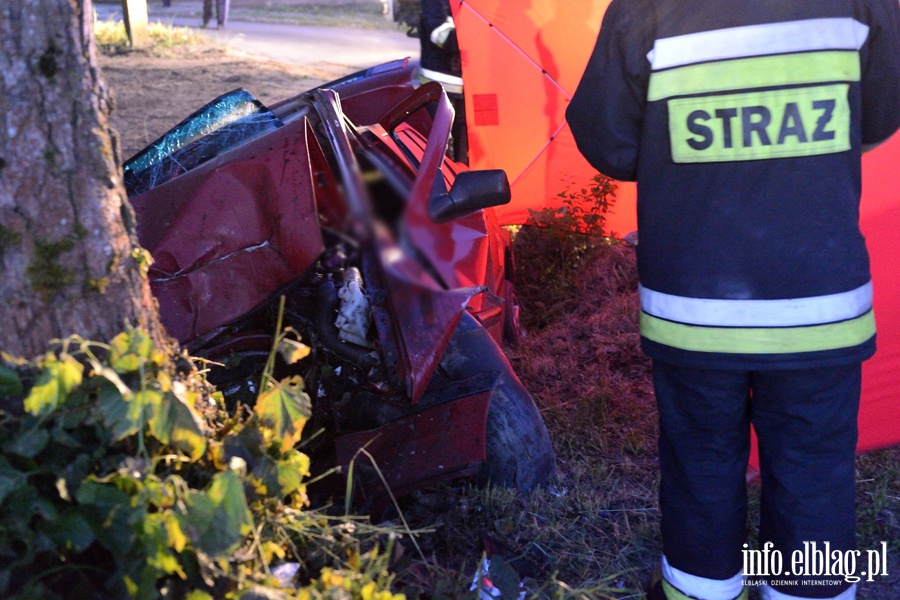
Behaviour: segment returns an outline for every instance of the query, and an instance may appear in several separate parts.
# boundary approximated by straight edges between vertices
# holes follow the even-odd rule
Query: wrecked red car
[[[446,157],[453,112],[439,84],[413,85],[414,65],[404,60],[369,69],[267,107],[243,90],[234,90],[203,107],[124,165],[126,187],[136,212],[139,240],[155,259],[148,275],[166,327],[191,353],[222,363],[209,376],[228,397],[254,396],[253,385],[272,345],[279,297],[285,296],[284,320],[314,349],[310,358],[290,367],[302,376],[336,464],[347,464],[362,446],[373,455],[393,492],[401,494],[432,483],[467,475],[528,491],[548,479],[554,471],[554,453],[541,416],[500,349],[501,340],[517,336],[517,308],[512,283],[509,233],[499,227],[490,207],[509,201],[509,185],[503,171],[472,171]],[[376,478],[368,482],[361,464],[361,492],[370,502],[384,492]]]

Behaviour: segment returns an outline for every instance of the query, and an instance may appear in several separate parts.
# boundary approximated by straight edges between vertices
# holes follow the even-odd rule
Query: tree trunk
[[[112,101],[98,70],[94,44],[91,0],[17,0],[0,2],[0,114],[5,121],[0,130],[0,350],[28,358],[45,350],[50,339],[74,334],[104,342],[129,325],[146,329],[157,342],[166,339],[145,274],[149,255],[139,248],[134,229],[134,216],[122,183],[117,136],[107,123]]]

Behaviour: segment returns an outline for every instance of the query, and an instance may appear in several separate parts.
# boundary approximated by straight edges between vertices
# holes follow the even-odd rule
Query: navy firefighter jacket
[[[884,141],[900,127],[900,7],[897,0],[614,0],[608,8],[594,52],[566,114],[580,151],[600,171],[616,179],[638,181],[638,264],[640,280],[642,347],[654,359],[685,366],[731,369],[774,369],[818,367],[861,361],[874,354],[875,334],[868,255],[859,225],[862,147]]]

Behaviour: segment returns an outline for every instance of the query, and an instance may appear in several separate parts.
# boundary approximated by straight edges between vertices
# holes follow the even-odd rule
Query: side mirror
[[[507,204],[511,198],[510,184],[504,170],[479,170],[477,171],[465,171],[458,174],[449,192],[432,195],[429,202],[429,216],[436,223],[445,223],[484,208]]]

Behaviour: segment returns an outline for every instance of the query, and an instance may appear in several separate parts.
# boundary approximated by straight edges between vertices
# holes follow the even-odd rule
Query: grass
[[[210,44],[202,35],[187,27],[178,27],[168,24],[156,22],[150,22],[147,27],[150,38],[150,46],[138,51],[159,54],[164,54],[170,50],[181,47],[204,47]],[[109,53],[126,52],[131,50],[123,21],[119,20],[94,20],[94,33],[97,46],[102,52]]]
[[[888,542],[889,577],[861,583],[861,598],[883,600],[900,597],[900,448],[895,447],[865,454],[857,459],[857,486],[858,544],[861,549],[875,549],[880,547],[882,541]]]
[[[497,553],[514,567],[532,598],[640,598],[643,582],[658,557],[660,545],[657,530],[655,420],[647,359],[640,353],[637,326],[636,275],[632,248],[591,239],[578,270],[563,289],[561,280],[545,286],[547,275],[556,278],[559,270],[543,263],[558,255],[547,251],[545,236],[527,229],[517,235],[517,282],[522,302],[553,314],[553,318],[529,320],[530,334],[509,355],[524,384],[534,395],[554,440],[559,474],[553,484],[523,499],[510,490],[449,486],[425,495],[444,494],[443,510],[428,511],[415,501],[410,508],[416,526],[438,524],[430,542],[433,560],[443,571],[473,571],[484,549]],[[413,587],[421,586],[423,598],[429,586],[413,580]]]
[[[559,473],[553,484],[523,499],[511,491],[492,488],[481,490],[458,484],[424,492],[405,506],[413,526],[435,528],[426,541],[430,562],[400,566],[400,580],[410,598],[454,598],[463,596],[434,594],[432,590],[467,588],[483,552],[496,552],[514,568],[532,599],[639,599],[660,556],[661,544],[658,532],[656,418],[649,363],[639,349],[637,279],[633,248],[601,239],[578,239],[573,246],[551,251],[553,232],[525,228],[516,238],[517,286],[530,332],[517,349],[507,349],[518,375],[537,400],[554,442]],[[900,447],[868,453],[858,458],[858,541],[860,549],[879,548],[881,541],[888,541],[891,576],[861,585],[859,599],[892,600],[900,596]],[[759,511],[759,486],[750,485],[748,539],[754,544]],[[563,278],[558,260],[571,261]]]

